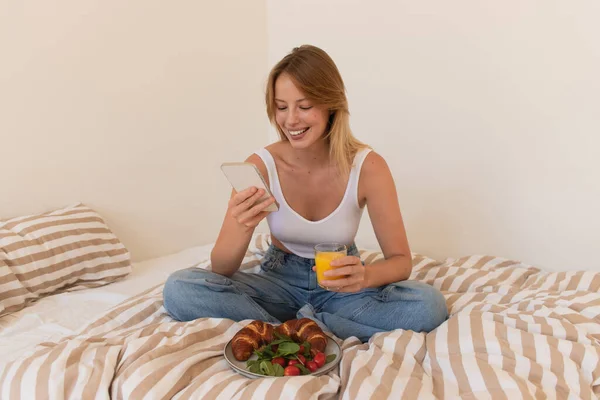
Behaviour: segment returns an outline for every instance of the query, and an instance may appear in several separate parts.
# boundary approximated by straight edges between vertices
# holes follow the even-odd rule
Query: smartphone
[[[246,162],[229,162],[221,164],[221,169],[236,192],[242,191],[252,186],[261,189],[265,191],[264,195],[257,201],[257,203],[267,199],[272,195],[263,178],[263,177],[258,169],[254,164]],[[276,201],[263,210],[266,211],[278,211],[278,207]]]

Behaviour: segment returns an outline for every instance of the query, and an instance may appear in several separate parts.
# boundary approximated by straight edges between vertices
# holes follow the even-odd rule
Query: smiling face
[[[302,149],[309,147],[323,137],[327,128],[329,113],[326,108],[318,105],[306,98],[305,94],[297,88],[293,81],[288,75],[284,73],[279,76],[275,82],[274,88],[275,100],[275,119],[279,127],[294,148]]]

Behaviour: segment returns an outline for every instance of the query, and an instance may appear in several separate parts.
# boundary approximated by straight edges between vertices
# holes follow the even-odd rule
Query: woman
[[[256,164],[274,195],[267,200],[254,204],[264,193],[254,187],[232,194],[221,230],[211,254],[212,272],[194,268],[179,271],[170,276],[164,287],[164,307],[173,318],[184,321],[205,317],[221,317],[235,320],[254,319],[275,323],[302,317],[311,318],[340,338],[355,336],[365,342],[375,333],[399,328],[429,333],[447,318],[447,309],[441,292],[426,284],[408,280],[412,268],[411,257],[392,175],[384,159],[352,135],[349,125],[349,114],[344,84],[335,64],[325,52],[317,47],[305,45],[294,49],[271,70],[267,86],[266,101],[268,117],[278,130],[281,140],[251,155],[246,161]],[[333,261],[338,279],[321,282],[328,290],[317,285],[314,267],[314,246],[322,241],[348,244],[348,256]],[[385,260],[365,266],[361,261],[354,240],[363,210],[366,205]],[[255,228],[266,217],[271,232],[272,244],[262,260],[260,274],[238,272]],[[277,200],[280,210],[270,213],[263,210]]]

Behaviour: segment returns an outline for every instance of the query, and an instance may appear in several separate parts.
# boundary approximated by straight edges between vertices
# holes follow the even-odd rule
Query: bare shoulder
[[[277,153],[288,147],[289,142],[278,141],[273,143],[272,143],[265,147],[269,152],[273,153],[273,152]]]
[[[358,192],[359,204],[362,208],[373,196],[377,196],[384,190],[395,189],[395,185],[388,164],[382,156],[374,151],[371,151],[366,157],[361,168],[359,179]]]
[[[285,141],[279,141],[266,146],[266,150],[271,154],[276,161],[281,160],[286,158],[285,156],[289,154],[290,149],[289,142]]]
[[[272,156],[276,166],[279,171],[287,170],[289,166],[289,160],[293,158],[293,150],[288,141],[279,141],[266,146],[265,148]]]
[[[377,175],[382,173],[389,172],[389,168],[387,163],[381,155],[374,151],[370,151],[367,155],[363,163],[361,171],[361,176],[370,176]]]

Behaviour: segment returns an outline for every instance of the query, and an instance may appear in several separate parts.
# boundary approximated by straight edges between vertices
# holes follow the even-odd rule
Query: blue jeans
[[[448,313],[444,297],[438,290],[429,285],[415,281],[403,281],[376,288],[369,288],[356,293],[338,293],[325,290],[317,285],[316,274],[312,269],[314,260],[287,253],[271,245],[262,260],[259,273],[236,272],[231,278],[194,267],[175,272],[166,281],[163,293],[165,310],[176,320],[187,321],[205,317],[228,318],[236,321],[252,319],[273,323],[279,323],[290,319],[306,317],[314,320],[324,329],[343,339],[353,336],[365,342],[375,333],[400,329],[422,332],[429,332],[446,320]],[[356,246],[351,245],[347,254],[359,256]]]

